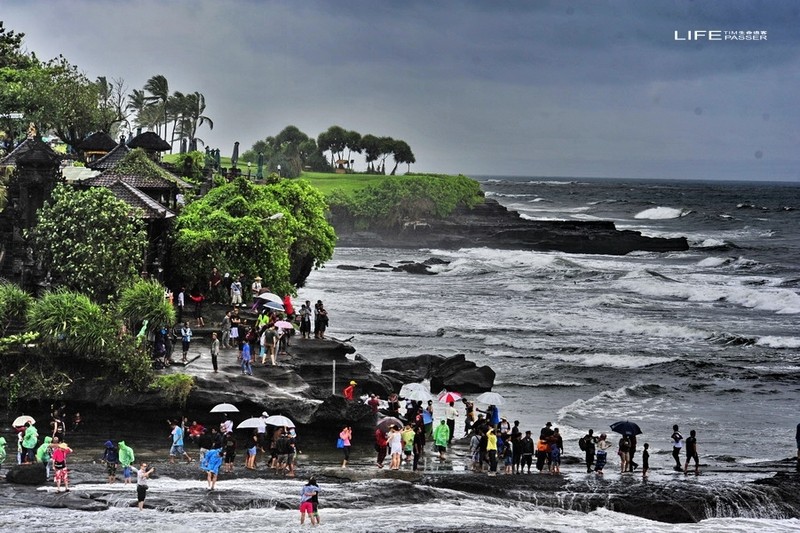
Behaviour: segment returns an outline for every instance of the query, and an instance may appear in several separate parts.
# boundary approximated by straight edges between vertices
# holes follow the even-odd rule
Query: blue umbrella
[[[610,425],[611,430],[617,433],[625,435],[638,435],[643,433],[637,424],[626,420],[627,421],[621,421]]]

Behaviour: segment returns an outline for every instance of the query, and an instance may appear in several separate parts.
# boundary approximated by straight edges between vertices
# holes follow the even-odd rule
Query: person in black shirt
[[[686,439],[685,443],[686,445],[686,461],[684,467],[684,473],[688,475],[688,469],[690,460],[694,460],[695,466],[695,474],[699,476],[699,457],[697,447],[696,430],[690,430],[690,437]]]

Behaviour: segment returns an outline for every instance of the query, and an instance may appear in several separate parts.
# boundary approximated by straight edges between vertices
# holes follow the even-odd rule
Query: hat
[[[105,442],[105,447],[110,448],[114,446],[112,441],[110,440],[109,440]]]
[[[548,427],[553,425],[552,424],[552,423],[548,421],[545,425]]]
[[[69,448],[67,444],[64,442],[61,443],[57,446],[62,449],[67,449]]]
[[[356,382],[351,380],[349,384],[351,385],[355,385],[357,384]]]
[[[267,412],[265,411],[263,412],[262,412],[261,416],[263,417],[267,417],[269,416]]]
[[[262,279],[260,276],[256,276],[254,279],[254,280],[259,281],[263,280]]]

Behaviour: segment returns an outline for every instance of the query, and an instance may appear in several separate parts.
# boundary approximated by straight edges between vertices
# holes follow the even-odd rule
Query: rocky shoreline
[[[423,248],[455,249],[474,247],[488,247],[498,249],[549,251],[559,251],[572,253],[622,255],[635,251],[665,252],[689,250],[686,238],[667,238],[647,237],[636,231],[617,229],[612,221],[535,221],[522,218],[516,211],[509,210],[493,199],[488,198],[473,209],[461,208],[445,219],[432,219],[409,222],[399,228],[361,230],[356,221],[340,216],[332,218],[331,222],[337,233],[339,247],[388,248],[418,249]]]

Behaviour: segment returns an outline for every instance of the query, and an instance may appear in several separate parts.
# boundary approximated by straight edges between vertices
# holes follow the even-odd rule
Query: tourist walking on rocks
[[[131,484],[132,472],[131,467],[135,459],[135,455],[134,450],[123,441],[120,441],[118,445],[118,451],[119,461],[123,468],[123,476],[125,484]]]
[[[62,442],[54,449],[52,454],[54,471],[54,479],[56,486],[56,492],[61,492],[61,485],[63,481],[66,493],[70,491],[69,486],[67,462],[66,463],[67,457],[72,451],[67,444]]]
[[[182,427],[174,420],[173,421],[169,421],[171,428],[170,436],[172,443],[170,450],[170,463],[174,464],[176,457],[184,457],[187,463],[191,463],[194,460],[184,451],[184,432]]]
[[[266,357],[269,356],[272,366],[276,366],[276,347],[277,337],[276,328],[273,326],[265,326],[259,339],[262,347],[262,355],[261,364],[266,365]]]
[[[188,322],[184,322],[184,324],[181,329],[182,351],[182,363],[188,363],[187,357],[190,346],[192,334],[193,334]]]
[[[593,429],[589,429],[587,434],[579,440],[579,448],[585,453],[585,457],[587,469],[587,473],[591,473],[593,471],[592,466],[594,462],[597,438],[593,434]]]
[[[262,287],[262,278],[257,275],[251,285],[251,295],[252,309],[250,310],[257,311],[257,306],[259,301],[258,296],[260,294]]]
[[[223,302],[223,294],[222,277],[216,267],[213,267],[208,281],[208,292],[211,303],[218,304]]]
[[[388,441],[387,437],[381,428],[376,428],[375,433],[375,447],[377,454],[377,460],[376,464],[378,468],[383,468],[385,464],[383,464],[387,454]]]
[[[797,455],[797,459],[796,470],[800,472],[800,422],[797,426],[796,431],[796,435]]]
[[[231,312],[227,311],[221,322],[221,347],[225,349],[231,348],[230,347],[231,321]]]
[[[424,449],[426,441],[423,427],[418,425],[414,427],[413,448],[413,464],[412,468],[415,472],[418,468],[419,460],[424,454]]]
[[[235,344],[238,349],[239,345],[240,331],[241,320],[238,309],[234,309],[230,316],[231,329],[230,327],[230,336],[228,344],[228,348],[233,348]]]
[[[449,402],[445,410],[445,417],[447,424],[450,433],[448,441],[448,445],[450,444],[454,436],[455,432],[455,419],[459,414],[456,408],[454,402]]]
[[[423,423],[426,437],[431,438],[433,433],[433,424],[434,420],[433,411],[433,404],[432,400],[429,400],[422,414],[423,418]]]
[[[672,455],[674,459],[676,464],[674,468],[677,472],[682,471],[682,467],[680,457],[681,449],[683,448],[684,440],[679,430],[679,425],[673,425],[673,432],[671,436],[672,444],[673,448],[672,451]]]
[[[108,478],[108,484],[114,484],[117,480],[116,476],[118,460],[118,451],[111,440],[105,441],[105,448],[101,460],[105,464]]]
[[[339,437],[342,451],[344,456],[341,467],[346,469],[349,459],[351,446],[352,430],[350,426],[346,426],[339,432]]]
[[[139,510],[142,511],[144,506],[148,485],[149,476],[155,471],[155,468],[148,468],[148,464],[144,462],[140,464],[139,468],[131,467],[131,470],[137,474],[137,501]]]
[[[684,467],[684,474],[688,474],[689,463],[693,460],[695,464],[695,475],[699,475],[699,459],[696,435],[696,430],[690,430],[690,437],[686,439],[685,443],[686,445],[686,459]]]
[[[197,291],[194,293],[189,295],[190,300],[194,303],[194,317],[196,321],[196,327],[204,327],[204,323],[202,307],[205,299],[204,295],[201,292]]]
[[[322,301],[318,301],[316,305],[315,322],[315,338],[325,339],[325,332],[329,323],[329,318],[327,310],[325,310]]]
[[[242,284],[238,279],[232,282],[230,289],[230,305],[235,307],[238,306],[242,306]]]
[[[218,478],[219,470],[223,463],[223,450],[219,448],[213,448],[205,454],[200,465],[201,469],[205,471],[207,475],[207,480],[208,490],[213,491]]]
[[[497,459],[498,447],[497,436],[494,428],[490,428],[487,432],[487,444],[486,449],[489,461],[489,476],[496,476],[497,470]]]
[[[442,462],[446,460],[445,454],[450,438],[450,431],[448,425],[446,424],[446,420],[443,419],[436,427],[433,432],[433,438],[436,449],[439,453],[439,461]]]
[[[358,382],[350,380],[348,386],[343,389],[343,395],[345,399],[350,401],[354,400],[355,388]]]
[[[255,470],[256,468],[256,461],[258,449],[258,435],[256,430],[254,430],[248,440],[247,454],[245,464],[246,469]]]
[[[560,471],[561,455],[562,451],[557,442],[553,442],[550,446],[550,471],[551,475],[560,475]]]
[[[637,440],[635,435],[629,434],[630,447],[628,469],[629,472],[633,472],[639,465],[634,460],[634,458],[636,451]]]
[[[246,375],[252,375],[251,354],[251,349],[249,343],[245,342],[242,347],[241,359],[242,373]]]
[[[621,473],[626,473],[628,470],[630,458],[630,440],[628,434],[624,434],[619,441],[618,455],[619,455],[621,463],[620,462]]]
[[[642,458],[642,471],[643,479],[647,478],[649,467],[649,443],[644,443],[643,447]]]
[[[38,432],[35,426],[29,422],[26,422],[22,440],[22,446],[23,450],[22,457],[22,463],[33,463],[35,459],[35,453],[38,442]]]
[[[186,291],[185,287],[181,287],[178,293],[177,298],[177,321],[179,322],[183,320],[183,314],[185,306]]]
[[[532,438],[530,430],[527,430],[524,437],[520,440],[521,456],[521,464],[519,470],[521,474],[527,465],[527,473],[530,474],[531,470],[533,456],[535,452],[535,443]]]
[[[212,338],[210,347],[210,351],[213,370],[214,373],[218,373],[218,358],[220,350],[220,341],[217,336],[216,332],[212,333]]]
[[[392,425],[388,434],[388,444],[391,457],[390,468],[393,470],[399,470],[400,468],[402,456],[402,434],[400,429],[397,425]]]
[[[605,433],[601,433],[596,445],[595,475],[603,475],[603,470],[607,460],[607,450],[613,446],[607,439],[607,435]]]
[[[472,434],[470,439],[469,450],[471,461],[471,467],[474,472],[478,472],[481,470],[480,465],[481,464],[480,457],[481,459],[480,449],[481,435],[479,431],[473,428]]]
[[[43,442],[38,448],[36,452],[36,461],[45,465],[46,476],[46,480],[49,480],[52,461],[52,446],[53,438],[49,436],[45,436]]]
[[[318,516],[315,521],[315,511],[312,499],[313,500],[317,496],[320,490],[314,477],[312,476],[301,490],[300,517],[300,524],[303,525],[307,514],[311,524],[314,525],[318,525],[319,521]]]
[[[311,311],[306,304],[302,304],[299,312],[300,322],[300,328],[301,338],[306,339],[310,338],[311,326]]]
[[[415,433],[410,424],[406,424],[401,433],[401,437],[402,441],[404,458],[405,463],[408,464],[411,462],[411,458],[413,451],[413,447],[414,443]]]
[[[234,464],[236,453],[236,442],[232,432],[225,433],[224,444],[224,472],[229,473],[233,472]]]

